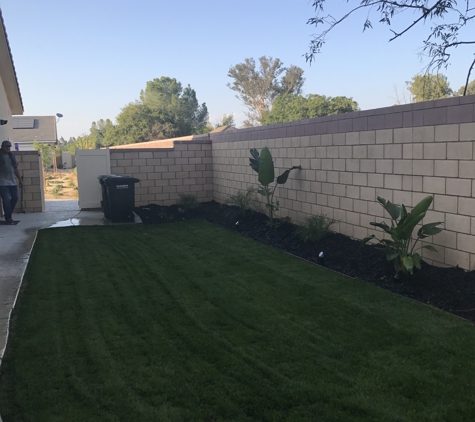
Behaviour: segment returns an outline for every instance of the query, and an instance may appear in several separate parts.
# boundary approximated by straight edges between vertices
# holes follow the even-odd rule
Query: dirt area
[[[60,199],[65,200],[76,199],[78,198],[77,181],[77,175],[75,171],[71,170],[70,172],[65,172],[49,173],[49,172],[45,174],[45,199],[48,200]]]
[[[193,219],[204,219],[237,232],[242,235],[292,254],[314,263],[321,263],[328,268],[435,307],[475,322],[475,271],[466,272],[460,268],[442,268],[434,267],[423,262],[421,270],[415,270],[414,274],[395,279],[393,266],[375,246],[367,245],[362,246],[360,242],[343,235],[331,232],[318,242],[307,244],[294,237],[297,226],[286,221],[276,229],[268,226],[268,217],[261,213],[249,212],[243,220],[239,209],[213,202],[202,203],[188,212],[176,206],[164,207],[153,204],[133,209],[145,224],[156,224]],[[318,257],[319,252],[324,252],[324,262],[319,262]]]

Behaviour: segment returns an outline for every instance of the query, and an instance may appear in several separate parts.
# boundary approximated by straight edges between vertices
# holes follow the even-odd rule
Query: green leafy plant
[[[306,243],[316,242],[323,238],[330,230],[332,226],[337,222],[333,219],[323,214],[307,217],[303,225],[299,225],[295,233],[295,236]]]
[[[189,193],[183,193],[179,195],[179,200],[177,201],[177,205],[179,205],[184,211],[185,212],[189,211],[197,207],[198,205],[198,201],[196,195]]]
[[[275,191],[279,184],[285,184],[291,171],[295,169],[301,169],[301,166],[294,166],[286,170],[275,180],[275,175],[273,159],[268,147],[263,147],[260,154],[255,148],[250,150],[251,155],[250,162],[251,168],[258,173],[258,180],[261,185],[257,191],[260,194],[266,198],[266,207],[268,208],[269,216],[269,225],[274,227],[274,213],[279,210],[279,201],[273,202]],[[275,185],[270,185],[276,181]]]
[[[379,243],[381,251],[386,255],[386,259],[393,262],[397,279],[399,272],[412,274],[414,267],[421,269],[421,256],[417,251],[423,248],[427,249],[431,251],[437,251],[432,245],[425,245],[416,249],[419,240],[435,235],[441,232],[444,229],[437,227],[441,222],[430,223],[422,225],[417,233],[417,237],[413,240],[413,230],[424,218],[428,209],[432,202],[433,196],[428,196],[423,199],[408,213],[404,205],[397,205],[378,196],[377,200],[389,214],[391,218],[391,227],[384,222],[371,222],[370,224],[383,230],[390,235],[391,239],[377,239]],[[362,244],[366,244],[370,240],[375,238],[375,234],[362,239]]]
[[[63,185],[61,184],[59,184],[55,186],[52,190],[52,194],[55,195],[62,195],[61,190],[63,189]]]
[[[233,195],[229,195],[226,199],[224,204],[237,207],[237,210],[235,209],[232,217],[238,217],[244,220],[250,210],[259,210],[259,206],[260,204],[257,197],[257,191],[254,187],[250,186],[244,191],[239,191]]]

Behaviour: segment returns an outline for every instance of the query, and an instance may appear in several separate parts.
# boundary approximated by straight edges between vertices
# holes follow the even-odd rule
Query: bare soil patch
[[[60,199],[65,200],[78,199],[77,180],[77,174],[73,171],[67,172],[45,173],[45,200],[51,200]]]

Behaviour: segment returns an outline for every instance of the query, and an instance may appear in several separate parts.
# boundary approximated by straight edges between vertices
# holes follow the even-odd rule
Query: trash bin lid
[[[123,183],[137,183],[141,180],[130,176],[122,175],[110,174],[108,175],[102,175],[98,176],[98,179],[101,184],[107,185],[111,185]]]

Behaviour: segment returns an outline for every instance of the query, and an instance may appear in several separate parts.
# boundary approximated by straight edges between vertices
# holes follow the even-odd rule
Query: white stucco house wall
[[[6,124],[0,125],[0,141],[11,139],[13,126],[13,122],[12,115],[23,115],[24,109],[16,73],[3,18],[2,13],[0,8],[0,120],[7,120]]]

